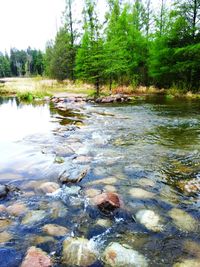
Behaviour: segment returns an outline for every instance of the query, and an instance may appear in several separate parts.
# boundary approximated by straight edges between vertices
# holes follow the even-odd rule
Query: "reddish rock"
[[[121,204],[121,202],[119,198],[118,194],[111,192],[106,192],[108,193],[103,193],[93,198],[93,203],[98,206],[99,209],[103,212],[108,213],[114,211],[116,209],[120,208]]]
[[[50,258],[45,252],[40,249],[39,249],[35,247],[30,247],[27,252],[26,256],[22,263],[21,267],[49,267],[53,266],[53,265]]]

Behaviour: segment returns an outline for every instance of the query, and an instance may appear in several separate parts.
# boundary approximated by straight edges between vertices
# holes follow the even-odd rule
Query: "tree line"
[[[182,90],[187,90],[198,91],[200,87],[200,0],[174,0],[170,6],[168,0],[161,0],[157,1],[158,7],[155,9],[151,0],[107,0],[107,9],[105,13],[104,20],[100,19],[99,12],[97,8],[97,0],[84,0],[84,6],[81,26],[73,11],[74,9],[75,0],[66,0],[66,7],[64,15],[64,22],[53,41],[48,42],[44,56],[40,51],[37,57],[39,57],[35,62],[33,54],[29,62],[27,55],[30,54],[26,51],[26,61],[13,60],[14,57],[11,52],[10,60],[13,62],[8,65],[8,57],[6,54],[3,59],[6,71],[9,71],[9,65],[12,74],[17,75],[26,72],[44,74],[52,78],[60,80],[69,79],[73,81],[77,79],[86,82],[94,84],[98,93],[101,86],[107,84],[111,90],[113,85],[139,86],[140,85],[148,86],[153,85],[159,88],[169,88],[175,86]]]
[[[17,77],[26,76],[43,75],[44,73],[45,66],[44,65],[44,55],[40,50],[32,49],[30,47],[26,50],[19,50],[13,47],[10,51],[10,56],[6,53],[4,54],[0,52],[0,77]]]

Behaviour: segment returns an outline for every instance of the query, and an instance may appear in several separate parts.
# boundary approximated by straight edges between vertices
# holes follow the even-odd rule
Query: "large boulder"
[[[138,252],[134,250],[127,245],[122,245],[118,243],[114,242],[114,243],[109,244],[107,248],[105,250],[103,254],[103,262],[104,260],[106,266],[115,267],[141,267],[147,267],[148,265],[146,258]]]
[[[21,267],[49,267],[53,266],[53,264],[50,258],[46,253],[47,252],[42,251],[42,250],[35,247],[30,247],[27,252],[26,256],[21,265]]]
[[[98,254],[94,247],[94,243],[93,242],[83,238],[69,238],[71,239],[66,239],[63,243],[63,253],[62,262],[68,266],[79,266],[84,267],[92,265],[97,259]]]
[[[5,198],[9,192],[9,190],[7,186],[5,185],[1,185],[0,183],[0,198]]]

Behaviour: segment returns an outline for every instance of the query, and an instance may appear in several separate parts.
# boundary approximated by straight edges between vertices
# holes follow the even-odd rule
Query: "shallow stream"
[[[148,97],[144,100],[139,99],[130,104],[102,105],[80,103],[74,104],[65,103],[56,107],[51,103],[24,104],[20,103],[14,98],[0,99],[0,184],[6,184],[20,189],[0,200],[0,204],[8,207],[18,203],[23,204],[26,210],[23,214],[15,215],[4,210],[0,212],[0,257],[1,267],[11,267],[20,266],[28,247],[36,246],[47,252],[54,260],[54,266],[67,266],[62,264],[62,244],[66,236],[84,237],[96,243],[100,254],[110,242],[116,242],[128,245],[135,250],[144,255],[148,262],[148,266],[172,266],[178,262],[193,259],[200,262],[200,196],[198,190],[194,192],[185,190],[180,186],[193,179],[199,183],[200,177],[200,101],[195,101],[166,99],[162,97]],[[124,205],[111,214],[104,214],[94,205],[90,204],[90,198],[99,192],[117,192]],[[53,194],[44,194],[40,189],[41,184],[49,181],[58,183],[58,177],[65,171],[70,175],[75,177],[87,169],[87,175],[80,183],[72,186],[64,186]],[[159,231],[153,231],[137,220],[137,213],[141,210],[153,210],[159,217]],[[64,236],[50,236],[41,229],[47,224],[55,224],[68,228],[68,233]],[[104,266],[101,257],[92,265],[97,267]]]

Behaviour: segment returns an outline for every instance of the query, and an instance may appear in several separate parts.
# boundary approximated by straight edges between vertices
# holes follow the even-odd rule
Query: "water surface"
[[[109,242],[114,241],[127,244],[144,255],[148,260],[149,266],[171,266],[181,259],[189,259],[197,257],[184,245],[191,241],[200,244],[199,224],[200,214],[199,209],[200,205],[199,194],[187,194],[179,189],[179,181],[188,181],[192,179],[200,179],[200,102],[149,97],[145,100],[139,100],[127,105],[84,105],[55,107],[46,103],[34,105],[19,104],[15,99],[5,99],[0,101],[0,182],[15,185],[27,194],[20,194],[1,201],[6,207],[17,201],[25,203],[29,210],[40,210],[45,211],[45,217],[33,224],[23,224],[23,217],[11,218],[13,223],[6,230],[12,234],[12,239],[0,246],[0,258],[5,266],[19,266],[22,259],[28,247],[36,245],[55,257],[56,266],[62,266],[61,259],[61,250],[64,237],[41,243],[36,242],[38,236],[45,236],[41,229],[45,224],[54,223],[67,227],[71,236],[83,236],[89,239],[94,239],[102,252]],[[88,174],[79,185],[81,188],[78,194],[69,197],[66,187],[58,196],[47,196],[38,192],[37,187],[41,182],[50,181],[58,182],[59,175],[66,169],[70,175],[74,175],[85,169],[89,170]],[[124,203],[124,207],[110,215],[102,214],[95,206],[91,206],[85,192],[89,189],[97,189],[102,192],[112,190],[119,194]],[[150,209],[158,214],[164,227],[161,232],[150,231],[135,220],[135,214],[142,209]],[[190,230],[181,229],[170,216],[170,211],[177,207],[190,215],[197,223],[197,228]],[[142,189],[151,193],[151,197],[135,197],[130,193],[131,189]],[[97,225],[98,219],[105,219],[110,221],[110,228]],[[100,259],[94,266],[104,266]],[[6,257],[10,257],[10,263],[6,264]]]

